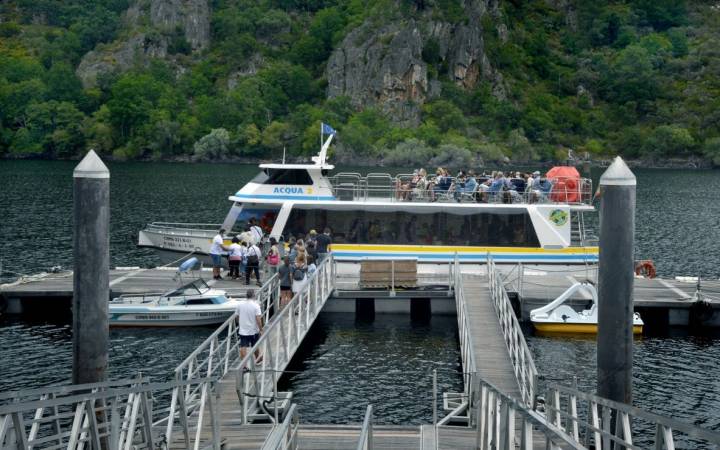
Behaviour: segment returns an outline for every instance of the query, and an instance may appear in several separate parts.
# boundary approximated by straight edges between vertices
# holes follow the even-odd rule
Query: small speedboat
[[[590,283],[574,283],[570,288],[552,302],[540,308],[535,309],[530,312],[530,319],[535,329],[540,332],[550,334],[556,333],[561,334],[596,334],[598,322],[598,297],[596,287]],[[582,288],[592,295],[592,304],[590,308],[579,312],[564,303]],[[643,322],[638,313],[634,313],[633,320],[633,334],[642,334]]]
[[[109,324],[114,327],[125,326],[141,326],[146,327],[169,326],[167,327],[209,325],[222,323],[234,312],[238,301],[228,298],[225,291],[211,288],[203,279],[199,278],[167,292],[158,294],[131,294],[118,297],[112,300],[109,305]]]

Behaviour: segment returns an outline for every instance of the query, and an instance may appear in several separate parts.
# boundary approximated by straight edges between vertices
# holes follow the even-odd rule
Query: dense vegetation
[[[449,80],[446,67],[437,55],[438,42],[427,42],[423,55],[431,75],[442,83],[441,95],[423,106],[421,122],[417,127],[401,127],[372,107],[353,108],[348,98],[326,99],[324,70],[330,54],[348,32],[367,20],[399,20],[432,12],[440,20],[465,21],[459,0],[213,0],[210,48],[194,53],[179,30],[150,30],[169,38],[168,57],[140,64],[125,72],[101,77],[95,87],[85,89],[75,72],[83,54],[124,38],[123,13],[134,0],[18,0],[2,2],[0,15],[0,157],[75,157],[89,147],[116,158],[174,158],[219,159],[235,157],[277,157],[285,146],[291,155],[307,155],[317,151],[319,122],[328,122],[339,131],[338,152],[368,160],[384,159],[389,163],[405,163],[411,153],[422,161],[467,160],[477,155],[495,161],[507,156],[516,161],[563,159],[569,147],[577,153],[588,152],[596,159],[617,153],[633,158],[656,159],[701,156],[720,165],[720,10],[708,4],[687,4],[679,0],[576,1],[573,16],[549,6],[545,0],[501,1],[502,18],[508,29],[507,40],[498,34],[498,27],[487,15],[483,33],[490,62],[502,73],[508,94],[502,100],[491,94],[489,83],[481,82],[471,90],[462,89]],[[246,71],[248,61],[256,61],[256,70]]]

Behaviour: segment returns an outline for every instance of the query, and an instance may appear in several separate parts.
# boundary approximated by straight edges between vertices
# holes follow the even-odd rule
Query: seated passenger
[[[534,183],[534,191],[539,194],[540,198],[546,201],[548,196],[552,190],[552,183],[546,178],[543,175],[538,181]]]
[[[465,179],[464,187],[460,193],[459,198],[464,196],[473,199],[474,194],[478,186],[477,180],[476,180],[474,170],[469,170]]]
[[[427,174],[426,170],[422,167],[418,172],[418,178],[415,187],[412,192],[414,198],[425,198],[426,194],[426,190],[428,189]]]

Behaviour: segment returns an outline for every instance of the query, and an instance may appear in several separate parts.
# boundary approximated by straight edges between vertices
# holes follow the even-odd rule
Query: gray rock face
[[[432,11],[428,11],[427,19],[396,21],[380,27],[374,27],[369,21],[349,33],[329,59],[326,71],[328,82],[327,97],[349,96],[355,106],[376,105],[397,123],[412,125],[419,123],[420,107],[424,102],[440,93],[439,81],[429,79],[427,63],[422,59],[423,49],[431,40],[437,43],[440,59],[448,69],[448,76],[459,85],[467,89],[473,88],[482,80],[492,83],[494,96],[505,97],[505,91],[501,74],[493,68],[484,51],[483,33],[481,20],[487,14],[499,15],[495,0],[470,0],[465,3],[466,20],[457,24],[431,20]]]
[[[146,65],[150,58],[168,58],[168,42],[167,33],[178,27],[182,29],[188,42],[193,50],[201,50],[209,45],[210,37],[210,13],[209,0],[151,0],[148,9],[146,4],[139,0],[124,13],[123,23],[128,30],[126,38],[104,45],[84,55],[76,71],[85,88],[95,86],[100,75],[116,72],[124,72],[137,65]],[[149,34],[142,29],[143,22],[148,23],[148,14],[150,23],[155,30]]]
[[[178,26],[182,28],[186,38],[193,50],[198,50],[207,47],[210,41],[210,9],[207,0],[152,0],[150,8],[150,13],[151,23],[155,26],[167,29],[171,29]]]

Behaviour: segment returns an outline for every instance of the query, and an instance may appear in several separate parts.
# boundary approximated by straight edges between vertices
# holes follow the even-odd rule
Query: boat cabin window
[[[310,229],[321,230],[328,226],[333,232],[333,243],[433,245],[484,246],[539,247],[539,241],[530,217],[525,209],[477,212],[470,214],[458,214],[449,212],[421,213],[413,213],[398,211],[338,210],[300,209],[296,207],[292,210],[283,233],[286,240],[291,236],[305,235]]]
[[[273,169],[269,168],[264,170],[268,177],[264,184],[279,185],[313,185],[312,179],[306,169]]]
[[[190,299],[186,301],[186,305],[209,305],[214,304],[212,300],[213,299]]]

